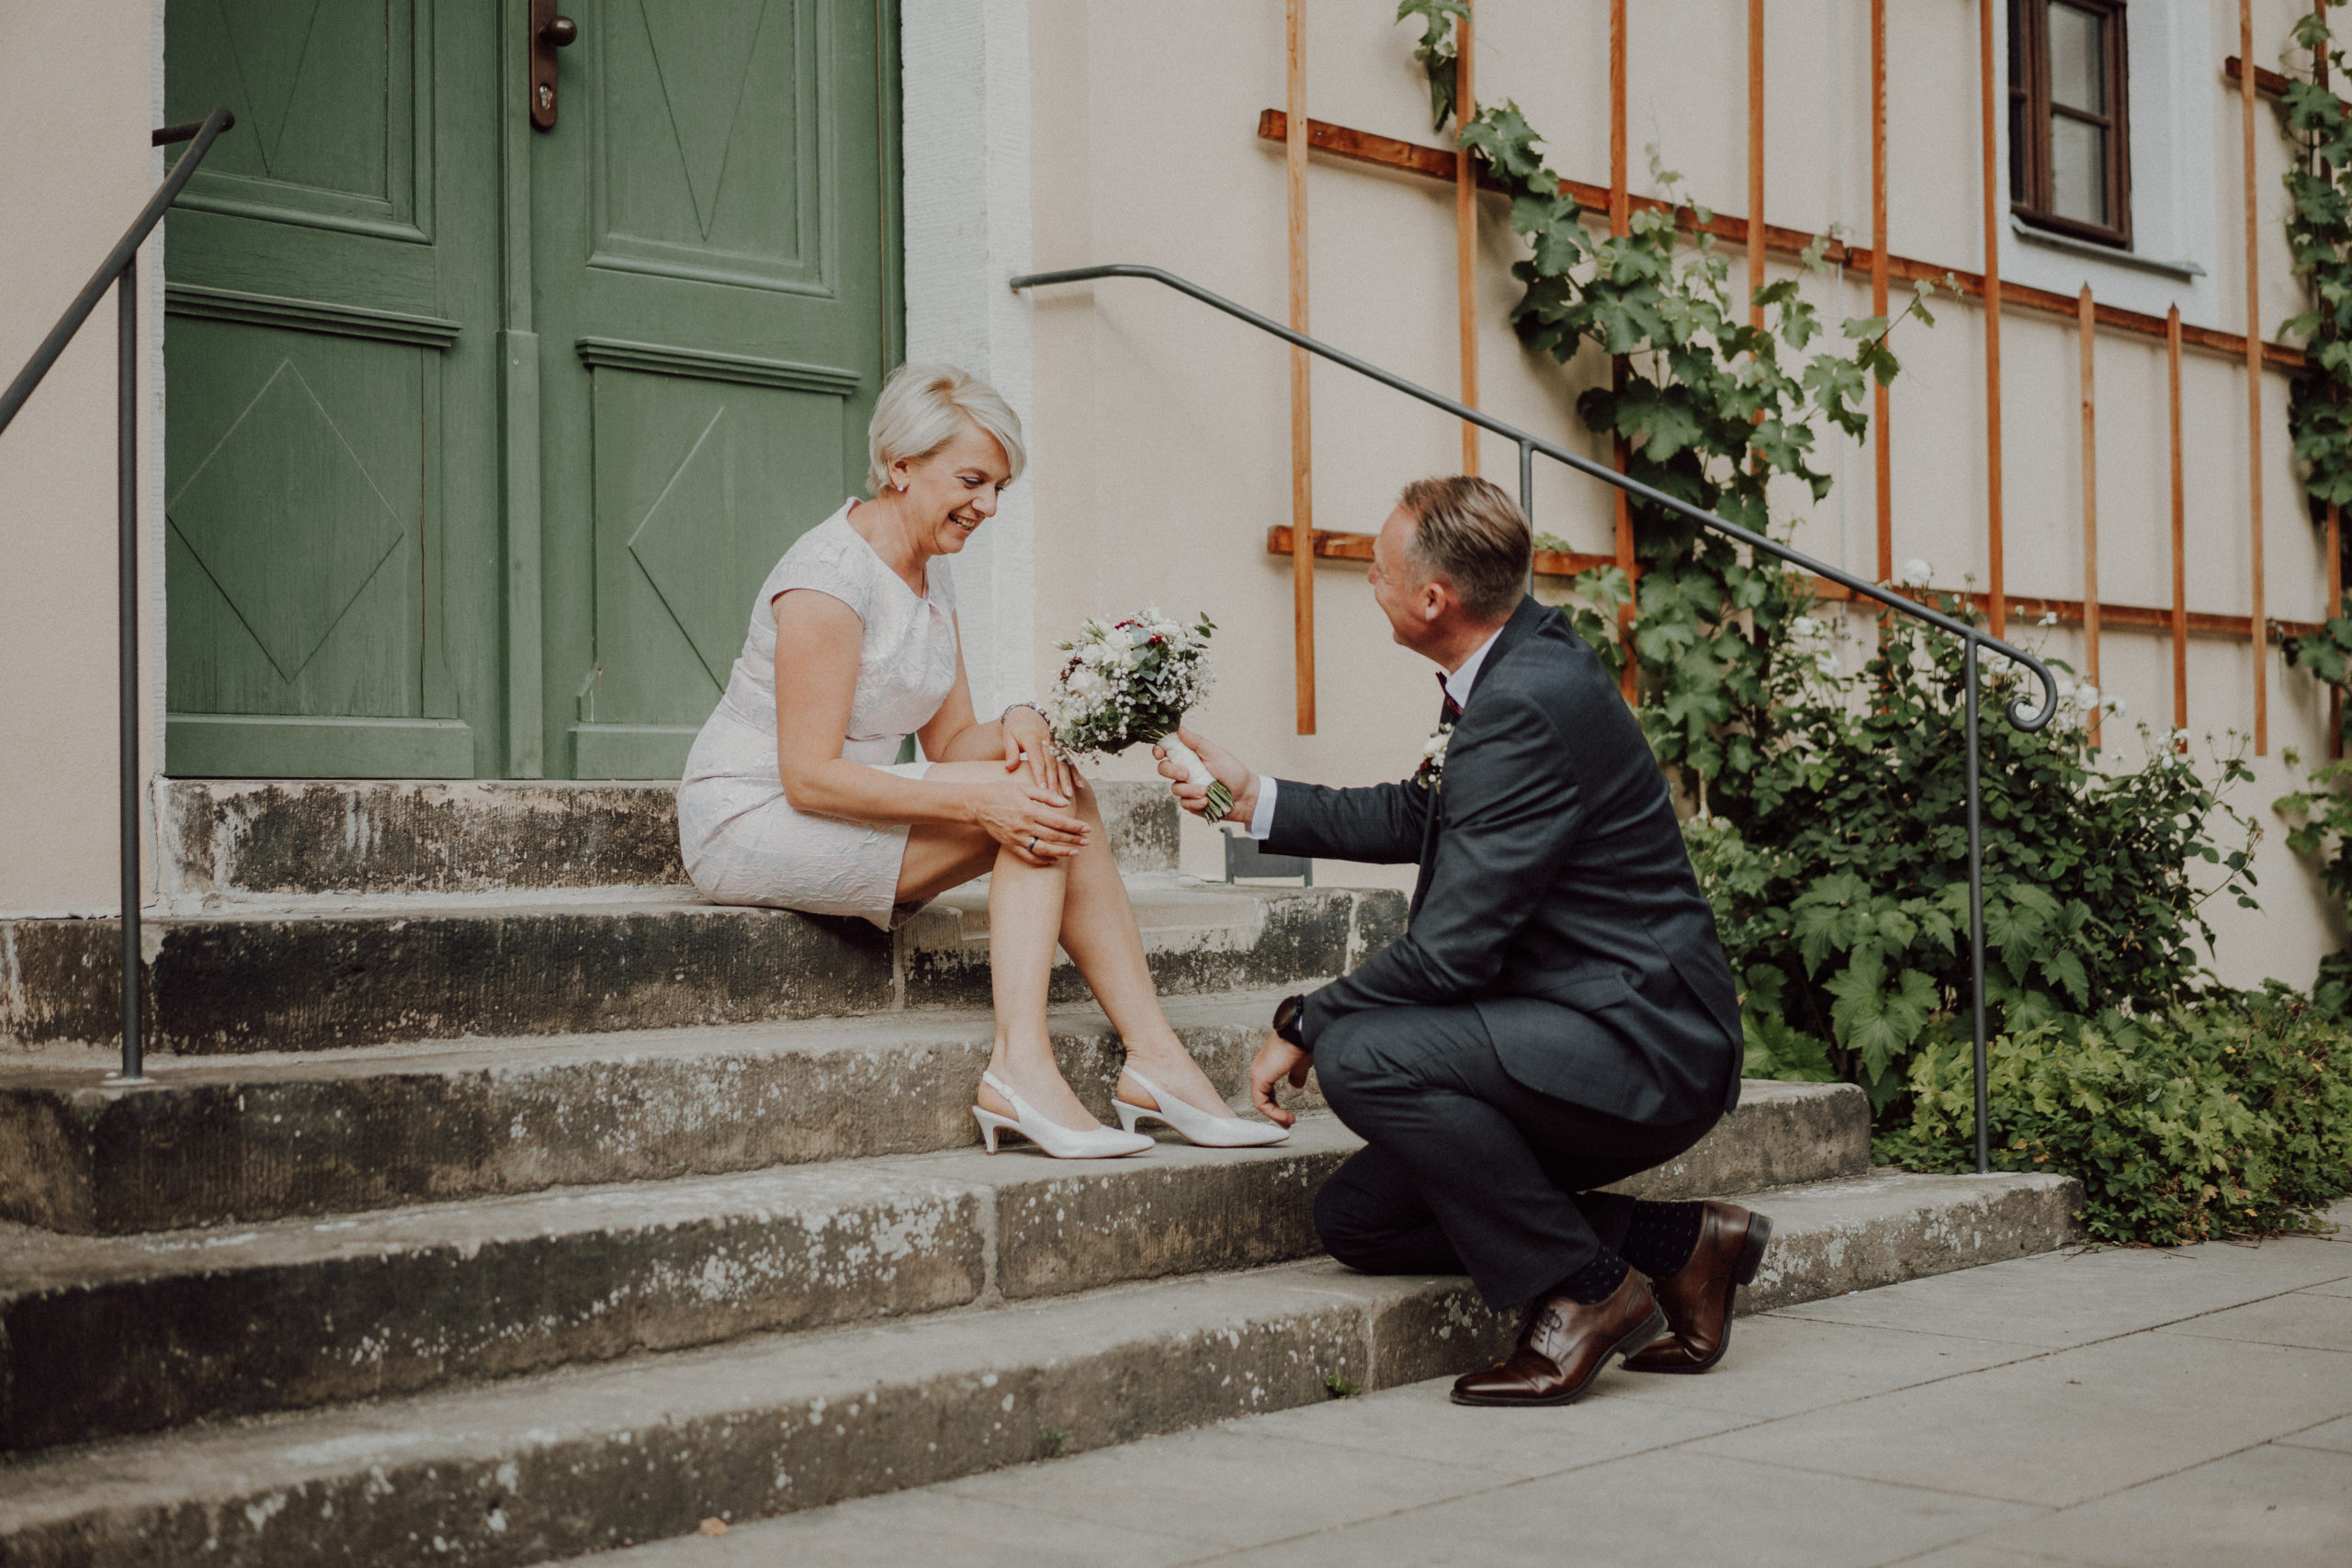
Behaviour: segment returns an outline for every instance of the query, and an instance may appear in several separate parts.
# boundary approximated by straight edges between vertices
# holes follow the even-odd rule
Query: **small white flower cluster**
[[[2102,694],[2096,685],[2088,682],[2077,683],[2063,674],[2055,678],[2058,704],[2062,710],[2071,710],[2086,720],[2102,709],[2109,713],[2120,716],[2125,712],[2126,705],[2121,698]]]
[[[1454,726],[1449,723],[1441,726],[1425,743],[1423,753],[1408,782],[1421,787],[1434,790],[1441,787],[1446,755]]]
[[[1895,579],[1895,586],[1925,589],[1931,585],[1933,571],[1931,564],[1923,558],[1914,558],[1905,561]]]
[[[1206,699],[1215,682],[1208,664],[1206,643],[1215,627],[1204,615],[1194,627],[1182,626],[1149,605],[1137,615],[1113,623],[1097,617],[1084,621],[1074,638],[1056,645],[1070,653],[1046,704],[1057,743],[1068,753],[1111,754],[1134,744],[1155,742],[1174,731],[1185,713]]]

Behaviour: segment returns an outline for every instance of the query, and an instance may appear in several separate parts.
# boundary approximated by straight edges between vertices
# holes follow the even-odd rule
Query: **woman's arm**
[[[1009,767],[1024,764],[1030,780],[1065,800],[1071,797],[1075,783],[1070,767],[1052,745],[1049,728],[1036,710],[1023,706],[1012,709],[996,722],[978,722],[961,647],[959,616],[956,620],[956,673],[954,686],[934,717],[917,733],[925,756],[935,761],[1002,760]]]
[[[1002,784],[947,784],[905,778],[842,758],[842,747],[854,701],[864,627],[855,612],[837,598],[815,590],[793,590],[778,596],[773,606],[778,631],[775,658],[778,777],[795,810],[877,824],[975,824],[1024,853],[1035,838],[1040,863],[1076,852],[1084,840],[1085,824],[1067,812],[1068,802],[1011,766]],[[995,728],[971,724],[969,696],[959,675],[965,730]]]

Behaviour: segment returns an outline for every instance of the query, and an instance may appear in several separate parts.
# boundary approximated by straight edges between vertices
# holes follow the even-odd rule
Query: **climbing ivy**
[[[1653,183],[1674,197],[1670,207],[1634,211],[1623,236],[1594,232],[1588,214],[1544,161],[1541,139],[1514,102],[1479,107],[1459,139],[1512,194],[1511,224],[1528,249],[1512,271],[1525,288],[1510,319],[1523,343],[1566,364],[1589,344],[1620,359],[1623,374],[1579,397],[1577,411],[1591,431],[1624,441],[1631,477],[1759,533],[1784,537],[1790,519],[1772,517],[1768,493],[1775,479],[1796,479],[1817,502],[1832,484],[1817,451],[1816,428],[1826,425],[1857,439],[1868,429],[1867,390],[1899,373],[1890,333],[1908,315],[1928,325],[1931,286],[1921,285],[1901,316],[1845,320],[1836,339],[1791,276],[1742,299],[1709,234],[1683,246],[1678,226],[1712,216],[1679,196],[1679,178],[1653,163]],[[1773,744],[1772,666],[1792,624],[1811,606],[1808,581],[1665,510],[1636,502],[1633,510],[1639,575],[1634,649],[1645,724],[1659,759],[1710,792],[1718,810],[1738,816],[1745,781]],[[1450,0],[1402,0],[1397,17],[1424,24],[1416,56],[1430,77],[1435,108],[1451,106],[1454,21],[1464,8]],[[1578,626],[1613,671],[1622,672],[1623,649],[1611,623],[1629,587],[1612,568],[1576,580]],[[1764,307],[1765,325],[1750,325],[1749,305]],[[1804,260],[1821,269],[1820,244]]]

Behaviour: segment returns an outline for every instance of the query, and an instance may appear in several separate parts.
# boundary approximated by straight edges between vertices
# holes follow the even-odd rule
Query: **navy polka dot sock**
[[[1559,1281],[1549,1293],[1566,1295],[1581,1305],[1592,1305],[1606,1300],[1620,1287],[1629,1271],[1629,1264],[1623,1257],[1604,1247],[1590,1263]]]
[[[1630,1265],[1653,1280],[1672,1274],[1686,1265],[1694,1252],[1703,1217],[1703,1204],[1698,1201],[1670,1202],[1636,1201],[1626,1234],[1621,1245],[1623,1257]]]

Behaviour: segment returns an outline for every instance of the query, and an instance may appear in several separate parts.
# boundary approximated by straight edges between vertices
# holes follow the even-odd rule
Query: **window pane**
[[[2102,16],[2060,2],[2048,6],[2048,27],[2052,101],[2101,116],[2106,113],[2104,73],[2106,19]]]
[[[2052,210],[2059,217],[2100,226],[2111,226],[2106,186],[2106,132],[2098,128],[2055,115],[2052,118]]]

